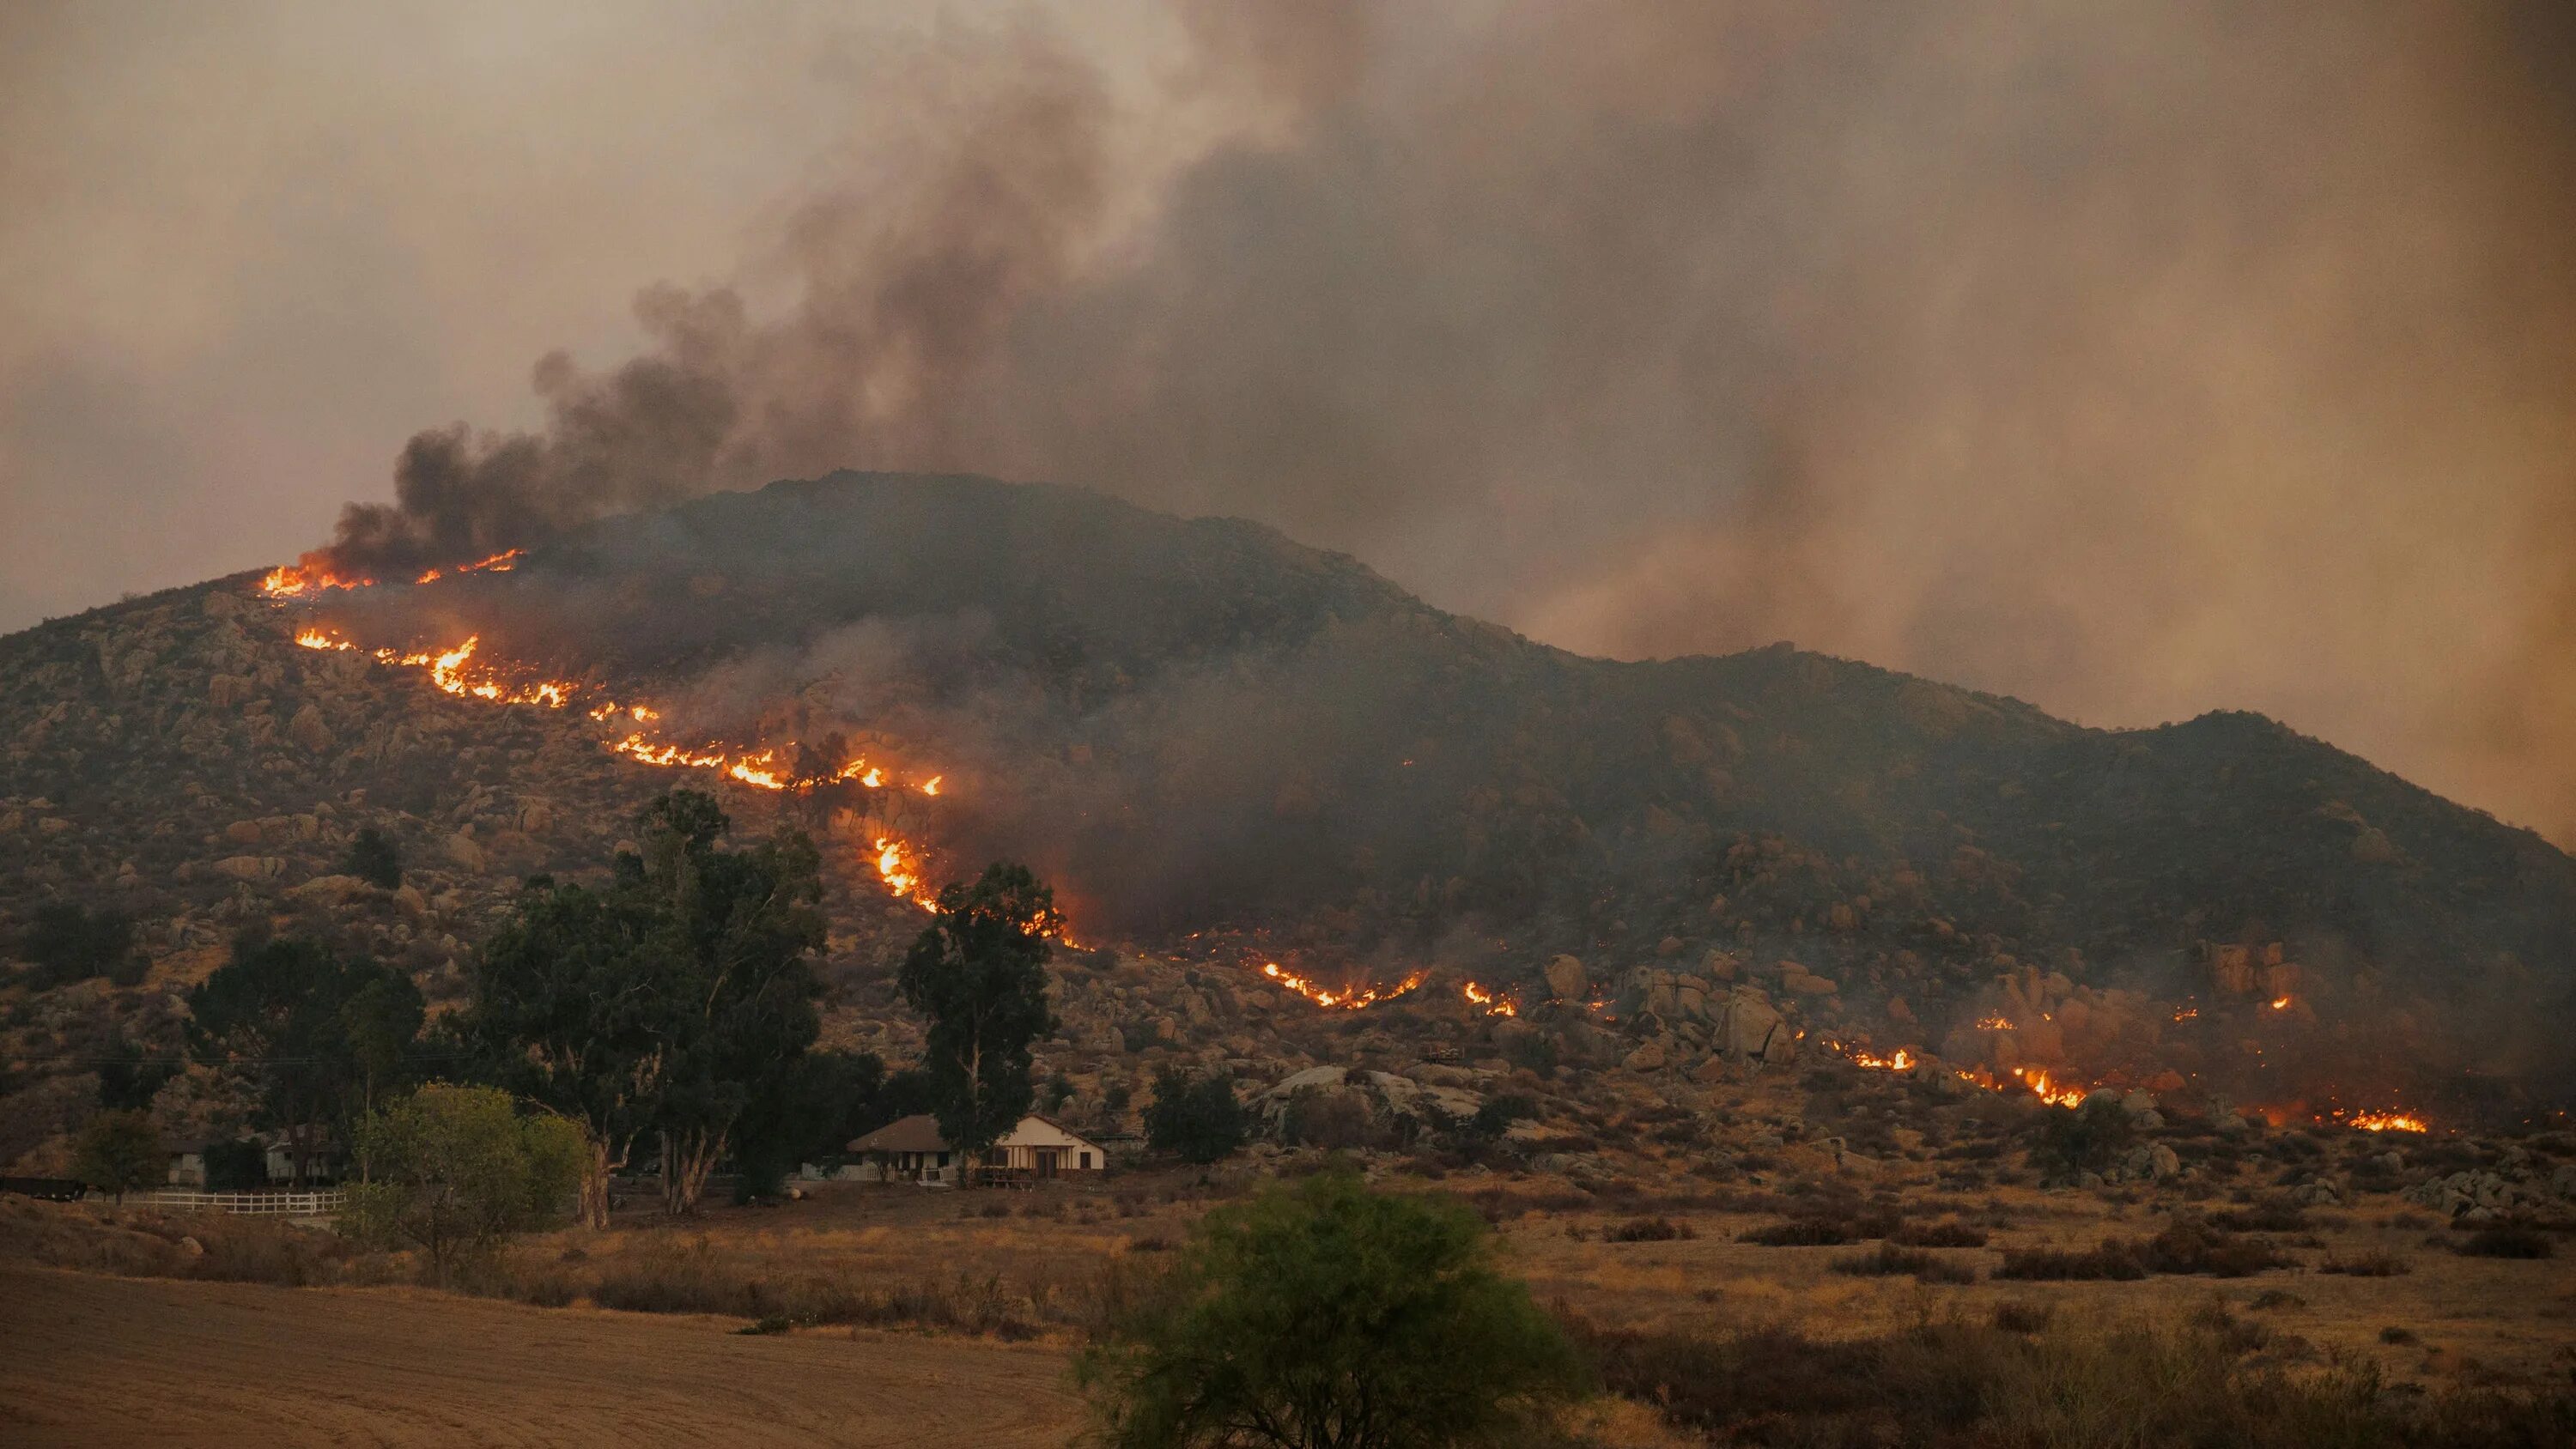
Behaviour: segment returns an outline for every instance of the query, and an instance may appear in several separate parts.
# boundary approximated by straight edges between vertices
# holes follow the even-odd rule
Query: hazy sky
[[[831,466],[948,467],[1086,483],[1182,511],[1244,513],[1355,554],[1431,599],[1574,649],[1631,656],[1734,649],[1778,639],[2011,693],[2092,724],[2148,724],[2222,706],[2260,709],[2499,815],[2576,841],[2576,23],[2566,5],[2016,1],[1682,5],[1210,3],[614,5],[44,4],[0,5],[0,628],[294,555],[329,538],[343,501],[392,502],[400,456],[412,507],[373,517],[373,546],[414,546]]]

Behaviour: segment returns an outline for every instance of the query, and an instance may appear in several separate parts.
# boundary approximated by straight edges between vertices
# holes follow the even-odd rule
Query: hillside
[[[2545,843],[2256,716],[2223,714],[2138,732],[2081,729],[2021,703],[1788,648],[1641,664],[1583,659],[1429,607],[1358,564],[1237,520],[1178,520],[1077,490],[975,479],[837,475],[615,520],[486,572],[271,602],[245,577],[139,598],[0,639],[0,951],[48,900],[115,903],[137,918],[157,983],[188,980],[233,926],[302,913],[451,985],[480,923],[519,873],[598,869],[635,804],[673,783],[717,783],[749,826],[783,813],[846,848],[834,948],[857,981],[915,919],[866,865],[887,837],[917,851],[932,883],[996,854],[1026,858],[1062,885],[1082,939],[1229,969],[1277,958],[1320,981],[1393,983],[1423,969],[1541,993],[1545,962],[1576,954],[1630,1038],[1660,1032],[1654,972],[1762,986],[1819,1026],[2011,1065],[2014,1058],[2222,1078],[2240,1092],[2323,1102],[2397,1091],[2509,1103],[2565,1090],[2553,1034],[2576,1020],[2576,862]],[[588,707],[651,700],[656,741],[771,758],[808,787],[772,792],[697,769],[653,770],[601,747],[631,726]],[[557,680],[583,708],[495,704],[367,651],[437,651],[472,635],[495,678]],[[335,868],[352,832],[372,823],[404,844],[412,888],[399,896],[358,887]],[[22,982],[12,1051],[69,1041]],[[885,766],[892,789],[822,777],[860,755]],[[359,647],[297,649],[299,629]]]

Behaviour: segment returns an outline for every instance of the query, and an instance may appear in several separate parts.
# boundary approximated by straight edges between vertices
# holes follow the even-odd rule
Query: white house
[[[925,1114],[903,1118],[851,1142],[847,1151],[864,1161],[857,1176],[870,1181],[907,1181],[928,1185],[955,1185],[963,1159],[942,1139],[935,1118]],[[1049,1117],[1031,1113],[1001,1137],[985,1156],[980,1169],[985,1176],[1029,1180],[1105,1170],[1108,1155],[1099,1145]]]

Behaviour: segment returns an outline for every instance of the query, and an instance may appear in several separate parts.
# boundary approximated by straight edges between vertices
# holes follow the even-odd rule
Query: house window
[[[1078,1154],[1079,1168],[1088,1169],[1092,1167],[1092,1154],[1086,1150]]]
[[[950,1153],[943,1151],[937,1154],[937,1166],[944,1169],[949,1166]]]

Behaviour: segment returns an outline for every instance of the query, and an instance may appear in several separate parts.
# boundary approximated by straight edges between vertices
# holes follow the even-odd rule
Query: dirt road
[[[962,1341],[825,1335],[737,1336],[717,1321],[541,1308],[399,1290],[313,1290],[93,1276],[0,1265],[0,1442],[14,1446],[135,1444],[614,1444],[1063,1445],[1077,1422],[1058,1353]]]

